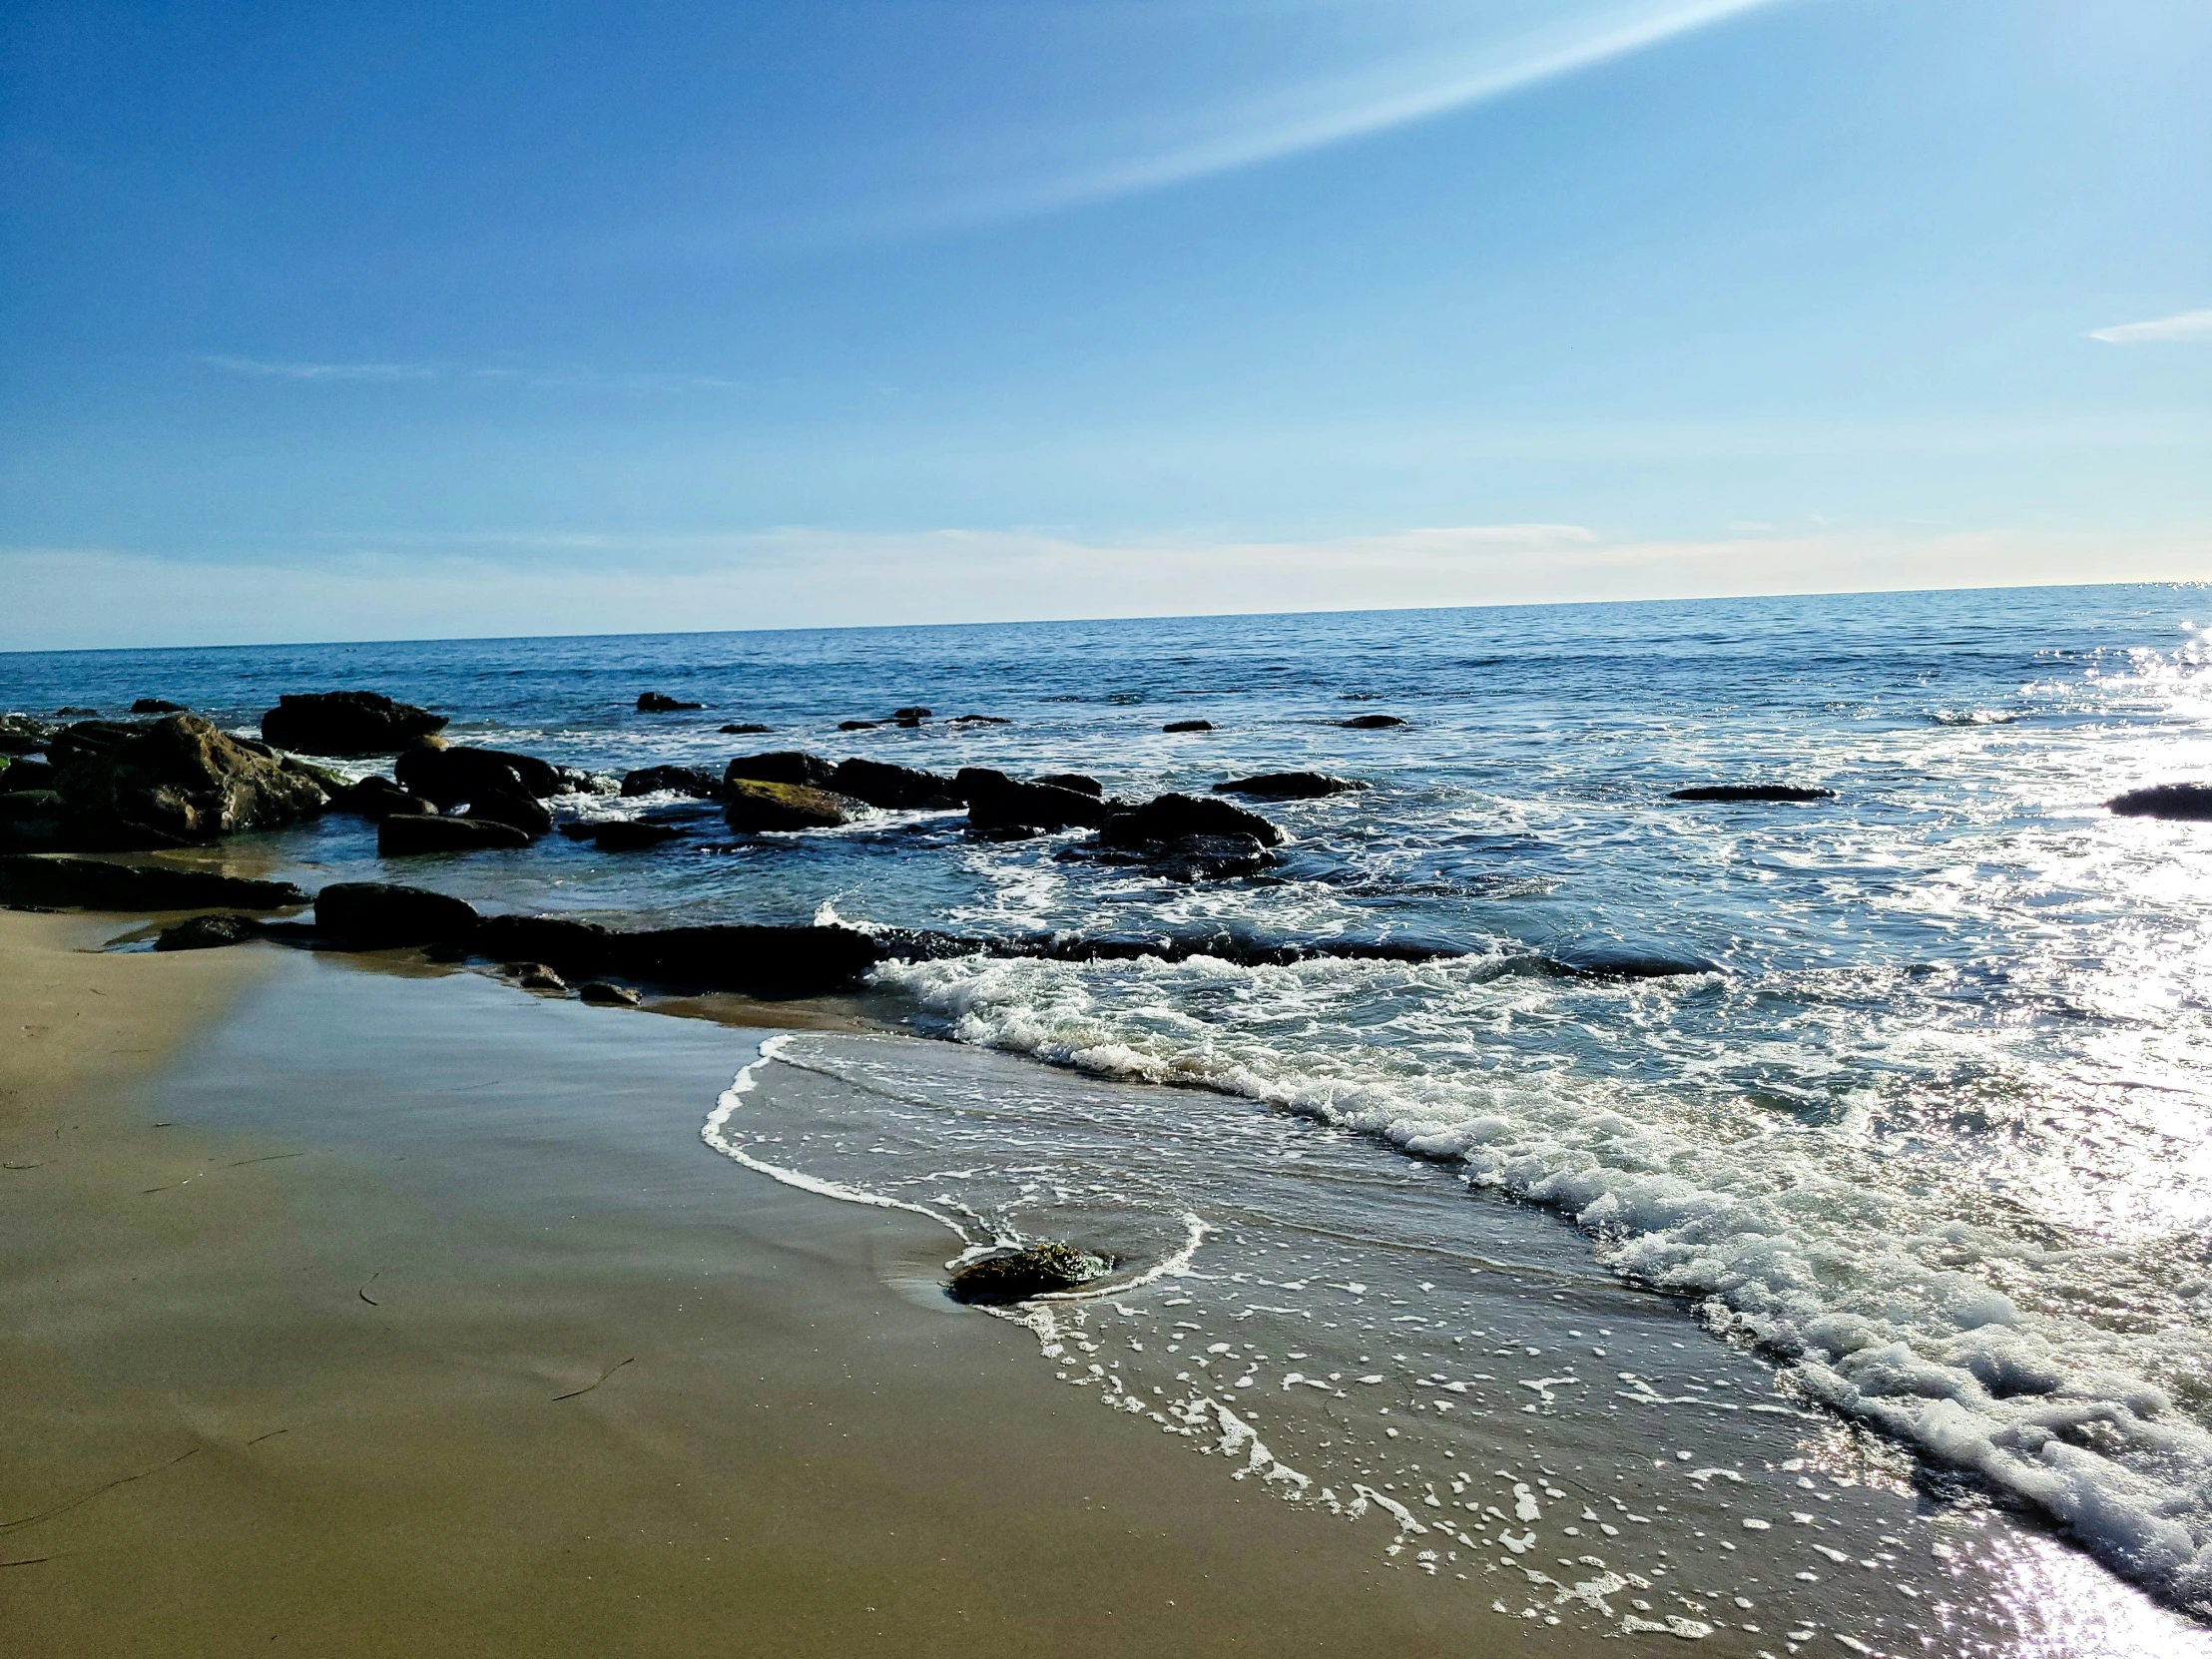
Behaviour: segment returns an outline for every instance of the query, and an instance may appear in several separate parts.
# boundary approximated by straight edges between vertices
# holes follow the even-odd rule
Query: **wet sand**
[[[165,956],[81,953],[126,929],[114,919],[0,914],[0,973],[10,1023],[38,1031],[0,1047],[0,1148],[7,1170],[0,1302],[0,1623],[9,1651],[49,1655],[188,1654],[1132,1653],[1465,1651],[1457,1615],[1179,1448],[1117,1425],[1047,1381],[1027,1332],[950,1308],[935,1293],[943,1236],[914,1219],[830,1205],[734,1167],[699,1144],[697,1125],[746,1048],[715,1025],[531,998],[475,976],[373,971],[265,946]]]
[[[1057,1378],[1030,1331],[948,1305],[937,1289],[952,1241],[922,1218],[829,1202],[736,1166],[700,1144],[700,1121],[764,1034],[731,1023],[775,1013],[717,999],[672,1007],[684,1020],[542,997],[406,955],[333,958],[264,946],[169,955],[94,953],[133,921],[0,913],[0,1627],[9,1652],[416,1654],[914,1653],[1599,1653],[1619,1630],[1579,1605],[1547,1625],[1525,1563],[1593,1544],[1551,1538],[1525,1558],[1481,1549],[1425,1577],[1379,1514],[1355,1525],[1292,1502]],[[1822,1444],[1858,1472],[1804,1504],[1856,1512],[1824,1537],[1869,1557],[1809,1588],[1728,1513],[1731,1489],[1649,1473],[1689,1589],[1711,1653],[1833,1653],[1849,1627],[1875,1639],[1856,1652],[2193,1653],[2203,1639],[2043,1533],[1918,1493],[1898,1456],[1878,1480],[1832,1430],[1726,1417],[1648,1429],[1619,1408],[1510,1420],[1532,1469],[1697,1454],[1795,1492],[1777,1459]],[[1759,1373],[1663,1301],[1605,1283],[1578,1237],[1543,1214],[1497,1204],[1468,1216],[1499,1271],[1498,1310],[1549,1341],[1558,1287],[1646,1326],[1654,1349],[1707,1341],[1700,1371],[1756,1388]],[[1720,1558],[1705,1529],[1789,1588],[1814,1636],[1700,1589]],[[1945,1610],[1899,1646],[1841,1619],[1880,1588]],[[827,1123],[839,1099],[793,1073],[763,1105]],[[944,1050],[951,1087],[1020,1063]],[[1952,1548],[1885,1550],[1936,1510]],[[829,1006],[779,1021],[834,1030],[867,1022]],[[1630,1638],[1673,1652],[1675,1633]]]

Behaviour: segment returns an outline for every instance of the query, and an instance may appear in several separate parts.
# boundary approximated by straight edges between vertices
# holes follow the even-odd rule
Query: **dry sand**
[[[1026,1332],[948,1306],[934,1292],[944,1237],[913,1219],[825,1204],[733,1167],[698,1145],[696,1126],[746,1046],[717,1026],[530,998],[470,975],[366,970],[265,946],[164,956],[89,953],[127,925],[111,919],[0,914],[0,1648],[12,1654],[923,1654],[1434,1653],[1551,1646],[1539,1630],[1489,1638],[1346,1537],[1223,1480],[1213,1463],[1122,1426],[1046,1381]]]

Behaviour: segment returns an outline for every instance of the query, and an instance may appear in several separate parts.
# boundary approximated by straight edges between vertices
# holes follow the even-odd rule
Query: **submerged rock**
[[[1401,727],[1407,724],[1402,718],[1379,714],[1371,714],[1335,723],[1343,729],[1354,730],[1378,730]]]
[[[954,1300],[971,1304],[1006,1304],[1043,1294],[1074,1289],[1103,1277],[1115,1267],[1114,1259],[1059,1240],[1035,1244],[969,1262],[954,1272],[947,1291]]]
[[[277,708],[265,713],[260,723],[263,739],[277,748],[327,756],[352,757],[393,754],[415,740],[435,734],[446,726],[447,718],[373,692],[343,691],[330,693],[283,695]]]
[[[814,755],[787,751],[736,758],[727,763],[724,778],[725,784],[742,780],[799,785],[817,789],[830,789],[835,770],[831,764]]]
[[[1095,827],[1104,821],[1107,810],[1102,800],[1079,791],[1041,784],[1019,782],[996,770],[971,768],[961,770],[953,780],[953,789],[968,803],[970,823],[977,830],[994,831],[1020,828],[1046,831],[1075,826]]]
[[[93,721],[67,728],[47,744],[71,840],[86,848],[126,849],[182,845],[211,840],[239,830],[272,828],[321,812],[327,796],[315,778],[229,738],[204,718],[187,714],[166,717],[143,726]]]
[[[1011,720],[1003,717],[993,717],[985,715],[970,714],[951,718],[950,725],[999,725],[1012,724]]]
[[[597,1005],[639,1006],[641,1002],[639,993],[631,988],[603,980],[594,980],[579,986],[578,994],[584,1002]]]
[[[0,905],[69,908],[141,913],[225,906],[264,912],[304,906],[308,895],[289,883],[233,877],[209,871],[121,863],[82,857],[17,854],[0,856]]]
[[[2212,821],[2212,783],[2174,783],[2148,787],[2123,793],[2105,804],[2115,815],[2181,821]]]
[[[525,989],[564,992],[568,989],[567,982],[553,969],[544,963],[507,963],[502,971]]]
[[[1292,772],[1254,776],[1225,782],[1213,787],[1214,793],[1241,795],[1270,799],[1313,799],[1370,789],[1368,783],[1312,772]]]
[[[734,723],[719,727],[719,733],[726,735],[763,735],[771,733],[774,729],[768,726],[754,723]]]
[[[60,731],[59,727],[23,714],[0,714],[0,754],[28,754],[43,750],[50,739]]]
[[[233,913],[194,916],[163,930],[154,942],[153,949],[163,952],[231,946],[256,936],[261,926],[255,918]]]
[[[924,706],[907,706],[894,710],[892,718],[898,721],[924,721],[932,717],[932,710]]]
[[[380,776],[371,776],[341,790],[330,797],[330,808],[380,823],[386,818],[410,816],[435,816],[438,811],[436,804],[405,789],[395,782]]]
[[[314,899],[317,930],[344,944],[372,948],[451,941],[466,938],[477,928],[480,917],[465,900],[424,888],[384,882],[342,882],[323,886]]]
[[[629,798],[662,793],[678,793],[700,799],[714,799],[720,797],[722,782],[706,769],[676,765],[663,765],[630,771],[622,777],[620,795]]]
[[[530,836],[517,828],[504,824],[471,819],[436,817],[389,817],[379,825],[378,851],[380,856],[404,856],[428,853],[520,848],[528,846]]]
[[[1721,785],[1695,787],[1671,792],[1670,799],[1689,802],[1751,803],[1802,803],[1835,798],[1834,790],[1777,785]]]
[[[648,692],[640,695],[636,703],[636,711],[650,713],[696,711],[705,706],[698,702],[685,701],[657,692]]]
[[[850,720],[838,723],[836,730],[843,732],[853,732],[877,729],[883,723],[874,721],[862,720]]]
[[[1276,863],[1275,855],[1251,835],[1189,835],[1158,844],[1151,856],[1152,865],[1167,879],[1186,882],[1235,878],[1258,873]]]
[[[1099,781],[1087,775],[1064,773],[1038,776],[1033,782],[1048,787],[1067,790],[1097,798],[1103,798],[1103,787]]]
[[[1554,970],[1579,977],[1637,979],[1701,974],[1721,971],[1719,964],[1686,948],[1667,944],[1647,944],[1603,940],[1571,944],[1552,953],[1547,959]]]
[[[147,697],[134,700],[129,712],[137,716],[174,714],[188,712],[187,706],[178,703]]]
[[[841,827],[851,822],[853,809],[857,804],[832,793],[800,785],[737,779],[723,785],[724,814],[733,830],[761,832],[785,832]]]
[[[1103,845],[1130,847],[1178,840],[1191,836],[1245,836],[1267,846],[1280,845],[1286,837],[1280,829],[1262,817],[1224,801],[1170,793],[1105,818],[1098,837]]]
[[[1212,722],[1200,719],[1169,722],[1163,725],[1161,729],[1165,734],[1210,732],[1216,730]]]
[[[880,809],[910,811],[957,809],[967,803],[953,781],[924,771],[854,758],[842,762],[832,772],[828,786],[836,793]]]
[[[685,831],[669,825],[644,821],[610,821],[596,824],[572,824],[563,827],[563,833],[574,839],[589,840],[601,851],[620,852],[646,849],[685,837]]]

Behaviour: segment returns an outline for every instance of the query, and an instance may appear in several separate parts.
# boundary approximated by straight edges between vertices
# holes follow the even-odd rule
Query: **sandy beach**
[[[266,947],[169,955],[87,953],[128,927],[111,917],[0,915],[10,1040],[0,1047],[6,1164],[0,1617],[11,1651],[64,1655],[277,1652],[394,1654],[762,1652],[1086,1653],[1459,1651],[1458,1610],[1402,1589],[1376,1559],[1157,1437],[1131,1433],[1046,1380],[1028,1333],[942,1301],[943,1236],[911,1218],[829,1204],[734,1168],[699,1145],[698,1119],[731,1074],[732,1034],[713,1025],[532,999],[472,975],[347,965]]]

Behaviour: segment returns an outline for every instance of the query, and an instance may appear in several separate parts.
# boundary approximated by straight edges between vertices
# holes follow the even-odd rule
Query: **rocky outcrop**
[[[637,1007],[642,999],[636,989],[602,980],[594,980],[582,984],[578,991],[579,998],[587,1004]]]
[[[143,697],[134,701],[129,712],[135,716],[163,715],[189,712],[186,705],[155,698]]]
[[[1033,782],[1048,787],[1067,790],[1097,798],[1103,798],[1103,787],[1097,779],[1084,775],[1069,773],[1038,776]]]
[[[680,700],[658,692],[648,692],[640,695],[636,704],[637,711],[643,713],[683,712],[700,710],[705,706],[701,703]]]
[[[724,784],[722,797],[727,821],[734,830],[757,832],[785,832],[839,827],[849,823],[858,804],[836,794],[801,785],[738,779]]]
[[[796,997],[856,988],[880,955],[870,935],[840,926],[707,926],[622,932],[591,922],[556,916],[498,916],[485,918],[469,942],[473,951],[493,958],[541,961],[575,979],[610,974],[672,985],[747,992],[763,996]]]
[[[531,837],[522,830],[503,824],[466,818],[430,817],[388,817],[378,827],[378,852],[380,856],[407,856],[419,854],[519,848],[527,846]]]
[[[62,850],[70,842],[64,824],[62,798],[53,790],[18,790],[0,794],[0,852],[37,852]],[[6,777],[0,774],[0,789],[5,789]]]
[[[175,715],[144,725],[91,721],[67,728],[47,743],[71,844],[88,849],[132,849],[188,845],[243,830],[273,828],[322,811],[326,793],[313,777],[233,740],[200,716]]]
[[[353,757],[395,754],[411,742],[442,730],[448,719],[374,692],[342,691],[281,696],[278,707],[264,714],[260,725],[264,740],[276,748],[324,756]]]
[[[1193,719],[1166,723],[1161,727],[1162,732],[1170,734],[1211,732],[1216,729],[1213,723],[1205,720]]]
[[[1104,821],[1108,810],[1100,799],[1077,791],[1044,784],[1018,782],[993,769],[962,769],[952,781],[954,791],[967,802],[971,826],[980,831],[1049,830],[1075,826],[1096,827]]]
[[[50,739],[60,731],[59,727],[23,714],[0,714],[0,754],[20,755],[42,751]]]
[[[289,883],[233,877],[209,871],[119,863],[96,858],[15,854],[0,856],[0,903],[11,907],[68,908],[142,913],[223,907],[269,912],[299,907],[307,902],[307,894]]]
[[[725,784],[742,780],[799,785],[816,789],[830,789],[835,770],[831,764],[818,757],[801,752],[775,752],[733,759],[727,764],[724,776]]]
[[[1280,845],[1286,837],[1281,830],[1262,817],[1224,801],[1169,793],[1137,807],[1106,816],[1100,830],[1100,842],[1106,846],[1135,847],[1175,841],[1192,836],[1247,836],[1265,846]]]
[[[1389,729],[1405,726],[1406,722],[1400,717],[1377,714],[1354,717],[1336,724],[1345,729],[1361,731]]]
[[[1671,792],[1670,799],[1689,802],[1749,803],[1803,803],[1834,798],[1836,792],[1827,789],[1772,785],[1724,785],[1695,787]]]
[[[1116,1266],[1113,1258],[1061,1241],[1048,1241],[979,1258],[954,1271],[947,1293],[956,1301],[972,1304],[1007,1304],[1050,1293],[1071,1290],[1105,1277]]]
[[[1367,783],[1313,772],[1292,772],[1254,776],[1229,781],[1213,786],[1214,793],[1236,795],[1267,799],[1314,799],[1370,789]]]
[[[403,787],[446,808],[473,802],[481,795],[519,793],[540,801],[569,791],[571,782],[561,769],[530,755],[466,746],[448,747],[438,740],[415,743],[400,754],[394,766],[394,776]]]
[[[2123,793],[2105,804],[2114,815],[2181,821],[2212,821],[2212,783],[2173,783],[2148,787]]]
[[[194,916],[165,929],[156,938],[153,949],[162,952],[223,947],[237,944],[260,934],[260,924],[255,918],[233,913],[219,913]]]
[[[722,792],[722,781],[705,769],[674,765],[664,765],[630,771],[622,779],[620,794],[628,798],[665,793],[677,793],[699,799],[718,799]]]
[[[433,816],[439,812],[436,804],[403,788],[394,781],[378,776],[370,776],[340,790],[330,797],[330,808],[379,823],[390,817]]]
[[[907,706],[894,710],[892,718],[898,722],[913,721],[918,722],[928,720],[932,715],[932,710],[924,706]]]
[[[424,888],[383,882],[340,882],[323,887],[315,898],[315,923],[318,930],[332,940],[359,949],[448,942],[465,939],[476,929],[480,917],[466,901]]]
[[[909,811],[954,810],[967,804],[952,781],[927,772],[854,758],[839,764],[830,775],[829,787],[835,793],[880,809]]]

